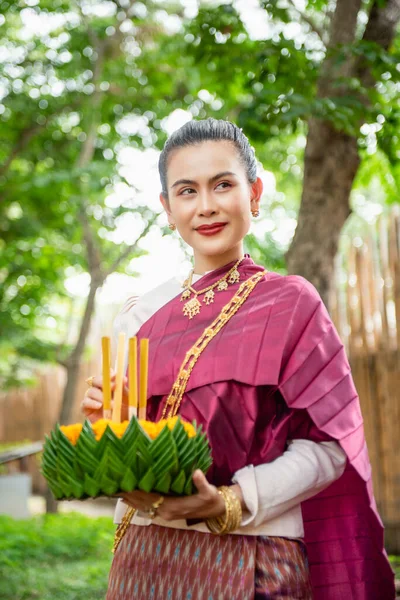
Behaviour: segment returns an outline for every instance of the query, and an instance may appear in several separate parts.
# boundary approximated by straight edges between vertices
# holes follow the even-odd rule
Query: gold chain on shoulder
[[[181,366],[179,373],[165,404],[162,415],[162,419],[172,417],[176,415],[178,411],[191,373],[200,355],[209,343],[237,311],[247,298],[259,281],[263,278],[267,271],[263,271],[255,274],[242,283],[238,290],[229,303],[225,305],[218,316],[209,327],[206,328],[200,337],[190,350],[186,353],[185,358]]]

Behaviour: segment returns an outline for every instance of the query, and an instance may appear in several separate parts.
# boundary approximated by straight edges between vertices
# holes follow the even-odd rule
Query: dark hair
[[[254,152],[249,143],[248,139],[238,127],[230,121],[209,118],[204,120],[192,120],[186,123],[169,137],[166,142],[160,156],[158,166],[161,182],[163,196],[168,200],[167,177],[167,168],[168,158],[171,152],[177,149],[201,143],[205,141],[221,141],[225,140],[233,143],[237,149],[242,163],[245,168],[249,183],[255,183],[257,176],[257,165]]]

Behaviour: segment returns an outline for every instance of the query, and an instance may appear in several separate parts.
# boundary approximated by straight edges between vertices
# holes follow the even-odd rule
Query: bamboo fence
[[[394,209],[389,215],[382,216],[364,239],[356,238],[350,243],[347,251],[337,256],[334,291],[330,300],[331,314],[347,350],[355,382],[360,398],[368,447],[372,466],[374,488],[378,509],[385,524],[386,546],[389,552],[400,552],[400,309],[400,216]]]

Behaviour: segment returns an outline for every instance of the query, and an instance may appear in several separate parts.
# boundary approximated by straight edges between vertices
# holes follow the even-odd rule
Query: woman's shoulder
[[[319,293],[313,284],[301,275],[293,274],[286,275],[271,271],[268,272],[264,282],[264,289],[267,290],[270,286],[275,291],[277,295],[283,295],[286,297],[290,296],[294,302],[297,299],[316,302],[318,303],[322,301]]]
[[[114,330],[122,331],[126,329],[128,324],[134,319],[138,328],[156,312],[177,295],[181,292],[181,285],[179,279],[174,277],[169,279],[141,295],[135,295],[129,296],[122,306],[114,321]]]

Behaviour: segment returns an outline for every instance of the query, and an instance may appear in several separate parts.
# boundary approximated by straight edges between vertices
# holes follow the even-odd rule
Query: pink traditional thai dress
[[[321,443],[336,440],[347,455],[347,464],[343,474],[326,489],[301,504],[304,526],[304,540],[288,540],[284,537],[232,535],[219,538],[202,532],[155,526],[141,527],[131,525],[114,557],[107,599],[138,598],[204,599],[293,598],[315,598],[319,600],[391,600],[395,597],[393,577],[383,546],[383,529],[373,497],[371,474],[359,402],[343,346],[320,298],[313,286],[301,277],[267,273],[235,314],[202,352],[190,376],[179,412],[183,419],[201,424],[207,430],[214,462],[206,478],[215,485],[230,485],[235,472],[247,467],[250,479],[256,466],[274,461],[285,452],[289,440],[303,439]],[[247,255],[239,267],[240,282],[215,294],[214,304],[203,305],[200,313],[190,320],[184,316],[179,295],[164,305],[140,327],[138,338],[150,338],[148,402],[148,419],[158,420],[187,352],[230,300],[243,281],[263,270]],[[219,280],[235,263],[231,263],[204,276],[193,288],[201,289]],[[310,567],[311,584],[308,576],[307,555]]]

